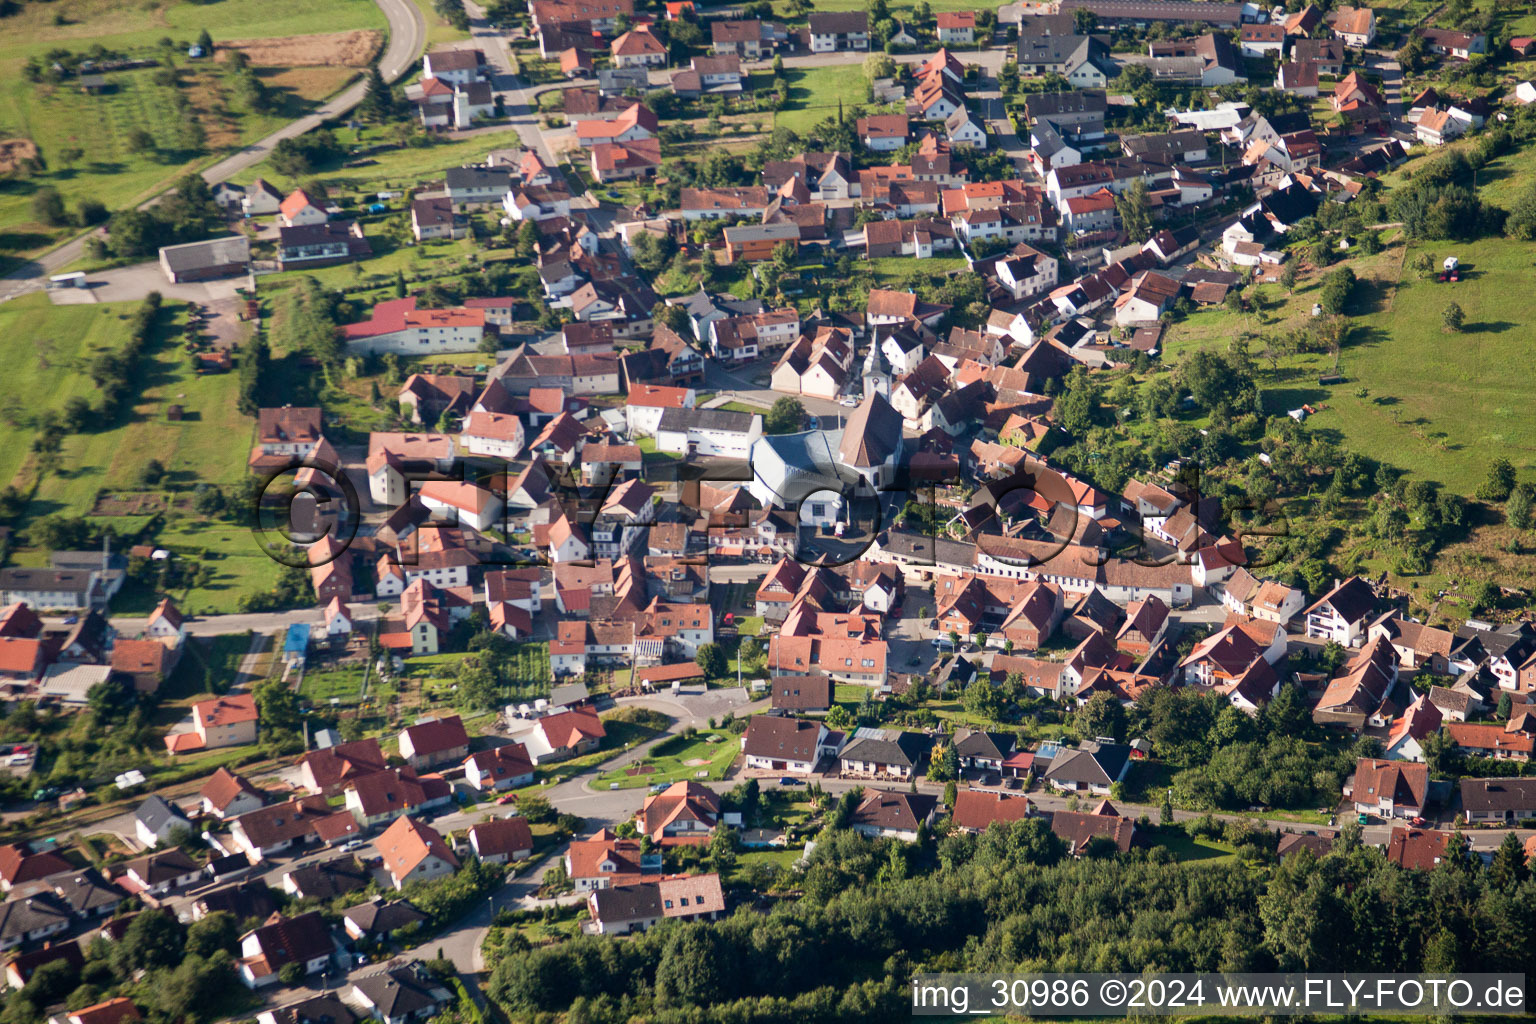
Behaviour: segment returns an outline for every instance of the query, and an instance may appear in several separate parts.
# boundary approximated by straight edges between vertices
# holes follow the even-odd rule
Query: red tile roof
[[[205,727],[225,726],[258,720],[258,713],[254,696],[250,694],[231,694],[193,704],[193,715],[195,720]]]

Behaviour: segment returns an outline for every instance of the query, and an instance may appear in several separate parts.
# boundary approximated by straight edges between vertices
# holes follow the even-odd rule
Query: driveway
[[[125,267],[90,273],[87,288],[54,289],[47,293],[54,304],[65,305],[109,302],[137,302],[155,290],[168,299],[204,304],[233,303],[236,299],[236,289],[255,286],[250,276],[226,278],[204,282],[173,283],[167,280],[158,262],[146,262]]]

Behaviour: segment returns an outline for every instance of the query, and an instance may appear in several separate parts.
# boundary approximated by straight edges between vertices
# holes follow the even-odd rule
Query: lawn
[[[450,25],[437,14],[431,0],[413,0],[421,11],[427,30],[426,44],[429,50],[441,44],[445,44],[467,39],[470,34],[461,31]]]
[[[32,423],[43,411],[60,411],[71,397],[93,398],[96,390],[88,377],[78,371],[98,351],[121,349],[128,337],[124,319],[135,306],[128,304],[53,307],[44,294],[32,294],[0,304],[0,361],[6,366],[6,392],[0,399],[0,484],[11,484],[23,465],[34,434]]]
[[[864,106],[866,113],[899,112],[898,106],[882,107],[865,102],[867,82],[861,63],[822,67],[786,69],[785,75],[789,89],[787,107],[773,114],[773,126],[788,128],[800,134],[807,134],[816,124],[829,117],[837,117],[840,102],[845,113],[854,106]]]
[[[139,397],[110,429],[66,437],[59,457],[62,471],[42,481],[28,514],[35,515],[51,512],[89,513],[100,489],[134,490],[138,474],[149,458],[158,459],[167,469],[166,485],[190,489],[201,483],[231,487],[242,480],[252,423],[237,411],[238,373],[197,375],[188,366],[180,344],[185,308],[167,303],[159,328],[148,342],[135,382]],[[117,344],[118,316],[125,316],[130,306],[50,306],[41,295],[6,304],[0,311],[0,325],[15,313],[19,318],[16,332],[0,328],[0,346],[14,346],[8,365],[27,374],[4,400],[26,410],[31,395],[42,408],[59,408],[71,394],[91,398],[92,383],[81,371],[91,349]],[[185,412],[178,422],[166,418],[169,405],[180,404]],[[84,331],[83,345],[67,346]]]
[[[327,706],[334,700],[343,705],[354,705],[359,702],[365,669],[362,665],[345,666],[311,671],[307,669],[298,693],[312,706]]]
[[[394,298],[392,287],[397,270],[412,278],[470,271],[469,257],[483,253],[470,239],[434,240],[418,244],[396,246],[382,234],[382,222],[376,219],[371,224],[364,217],[363,230],[369,236],[375,255],[364,261],[319,268],[286,271],[261,276],[260,285],[264,291],[289,287],[304,277],[313,277],[324,286],[350,293],[362,288],[375,289],[379,298]]]
[[[1466,495],[1473,492],[1495,456],[1506,455],[1529,479],[1536,464],[1536,426],[1529,417],[1530,378],[1536,365],[1523,325],[1530,317],[1525,290],[1531,277],[1530,247],[1501,238],[1475,243],[1421,247],[1437,261],[1454,252],[1463,264],[1462,282],[1446,285],[1420,280],[1410,271],[1403,278],[1389,307],[1362,319],[1340,365],[1349,380],[1332,406],[1314,419],[1314,429],[1336,427],[1364,454],[1395,463]],[[1452,300],[1464,310],[1467,326],[1457,335],[1443,329],[1442,312]],[[1369,392],[1363,399],[1354,395],[1361,386]]]
[[[627,712],[621,711],[604,716],[602,720],[606,734],[597,751],[568,760],[543,764],[535,767],[535,783],[514,792],[520,793],[535,792],[544,786],[554,784],[584,773],[632,747],[655,738],[661,734],[658,730],[617,717]]]
[[[269,590],[276,585],[283,567],[265,552],[246,526],[228,522],[187,516],[172,518],[156,536],[156,544],[184,557],[199,558],[214,569],[210,583],[173,595],[187,614],[228,614],[236,611],[239,598],[245,594]]]
[[[700,778],[699,772],[707,773],[702,777],[713,780],[721,779],[739,752],[739,744],[734,734],[718,732],[702,732],[693,738],[675,737],[657,744],[646,757],[632,765],[603,774],[595,783],[600,787],[637,788]]]
[[[1309,428],[1369,457],[1382,460],[1468,496],[1474,492],[1494,457],[1507,456],[1529,481],[1536,470],[1536,425],[1525,415],[1535,360],[1519,326],[1529,314],[1523,296],[1532,263],[1528,245],[1500,238],[1468,243],[1392,246],[1378,256],[1353,259],[1348,264],[1364,282],[1337,368],[1344,383],[1324,386],[1317,381],[1333,369],[1332,358],[1319,352],[1282,360],[1277,370],[1257,359],[1267,411],[1273,414],[1309,404],[1318,411],[1307,419]],[[1164,361],[1173,362],[1190,347],[1225,347],[1235,333],[1249,328],[1262,333],[1305,325],[1319,288],[1315,277],[1288,301],[1278,286],[1260,286],[1269,308],[1259,322],[1218,309],[1197,312],[1170,329]],[[1422,280],[1409,268],[1419,252],[1427,253],[1437,265],[1446,255],[1457,255],[1463,266],[1462,280],[1455,285]],[[1452,300],[1464,310],[1466,326],[1459,334],[1444,330],[1442,312]]]
[[[240,663],[250,650],[252,638],[243,633],[203,638],[193,638],[187,643],[177,667],[158,692],[161,710],[175,702],[189,704],[192,700],[227,690],[236,677]]]
[[[457,141],[393,148],[358,158],[369,161],[366,166],[323,168],[304,179],[323,182],[331,192],[397,190],[419,187],[424,180],[449,168],[482,161],[490,150],[520,147],[520,137],[515,129],[509,128],[504,131],[494,131]],[[338,130],[337,137],[342,143],[360,147],[393,144],[388,130],[366,127],[356,132],[348,129]],[[288,184],[297,182],[280,175],[265,160],[235,176],[238,183],[248,184],[257,177]]]
[[[1228,864],[1237,862],[1235,848],[1225,843],[1205,838],[1193,838],[1181,828],[1159,828],[1153,834],[1153,844],[1169,849],[1177,861],[1189,863],[1212,864]]]

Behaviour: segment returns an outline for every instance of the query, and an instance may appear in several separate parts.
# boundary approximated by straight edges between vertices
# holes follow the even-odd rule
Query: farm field
[[[82,0],[30,5],[4,22],[9,31],[0,43],[0,139],[28,140],[37,147],[44,170],[0,188],[0,253],[29,254],[71,235],[79,229],[34,222],[30,208],[32,194],[46,186],[58,189],[71,213],[82,198],[100,199],[111,210],[136,204],[166,189],[177,176],[217,160],[218,155],[264,136],[339,89],[356,74],[356,65],[382,43],[385,19],[372,0],[337,0],[321,8],[290,1],[220,0],[216,4],[164,4],[155,1],[133,6]],[[83,95],[68,79],[59,84],[31,83],[20,73],[26,60],[57,49],[84,52],[96,45],[121,55],[162,60],[169,56],[182,71],[180,86],[155,82],[164,69],[140,69],[109,73],[110,90],[100,95]],[[277,38],[277,45],[252,49],[260,77],[274,94],[274,109],[260,115],[243,107],[231,88],[225,65],[213,60],[189,61],[185,49],[205,27],[216,41],[247,41],[313,31],[308,51],[334,49],[334,54],[307,52],[305,48]],[[132,152],[128,140],[134,131],[145,130],[154,140],[154,151]],[[182,115],[171,101],[184,98],[191,116]],[[189,124],[201,128],[202,148],[189,133]],[[63,158],[69,148],[82,151],[73,161]],[[328,33],[353,30],[333,43]],[[270,59],[303,66],[267,65]]]
[[[189,44],[205,28],[216,42],[337,32],[354,29],[386,29],[386,18],[372,0],[328,0],[323,5],[298,0],[219,0],[209,3],[151,1],[125,4],[116,0],[62,0],[58,3],[29,5],[3,22],[6,32],[0,44],[0,71],[13,72],[12,63],[59,48],[82,50],[95,43],[116,50],[153,47],[164,37]],[[63,15],[65,24],[54,24],[55,15]]]

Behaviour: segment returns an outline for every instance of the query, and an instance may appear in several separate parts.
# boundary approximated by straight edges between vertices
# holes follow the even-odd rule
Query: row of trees
[[[488,993],[514,1014],[569,1012],[570,1019],[604,1024],[642,1017],[662,1024],[707,1019],[739,1021],[886,1021],[908,1013],[910,974],[935,963],[954,971],[1181,971],[1374,970],[1385,971],[1524,970],[1536,931],[1536,888],[1520,860],[1504,857],[1497,870],[1483,871],[1465,855],[1446,856],[1433,871],[1399,870],[1350,830],[1324,858],[1301,853],[1273,867],[1253,864],[1189,867],[1172,863],[1168,852],[1073,859],[1040,819],[1032,819],[970,835],[869,843],[843,828],[824,833],[803,880],[804,898],[763,913],[742,911],[724,921],[670,926],[621,940],[591,936],[501,957],[490,979]],[[846,798],[828,817],[845,818]]]
[[[92,238],[86,243],[92,258],[101,259],[109,256],[122,260],[141,260],[153,257],[161,246],[193,241],[209,237],[223,229],[224,220],[207,182],[198,173],[188,173],[178,180],[174,189],[149,209],[125,209],[113,213],[107,223],[107,239]],[[81,216],[99,220],[97,205],[93,205],[87,215],[83,203]]]
[[[169,911],[153,909],[140,911],[127,927],[121,940],[111,942],[99,937],[88,947],[83,964],[60,958],[39,966],[24,988],[11,992],[0,1015],[3,1024],[42,1024],[48,1008],[62,1001],[69,1011],[84,1008],[121,994],[130,994],[149,1011],[151,1021],[183,1021],[193,1024],[220,1019],[239,1008],[243,1001],[233,962],[239,951],[240,924],[227,912],[218,912],[185,926]]]
[[[99,395],[94,405],[82,396],[71,396],[60,410],[46,410],[37,418],[31,448],[39,475],[47,475],[59,470],[63,438],[95,429],[106,429],[115,423],[124,402],[135,397],[133,380],[158,320],[162,299],[160,292],[151,292],[128,317],[127,338],[121,349],[100,351],[89,363],[88,373]]]

